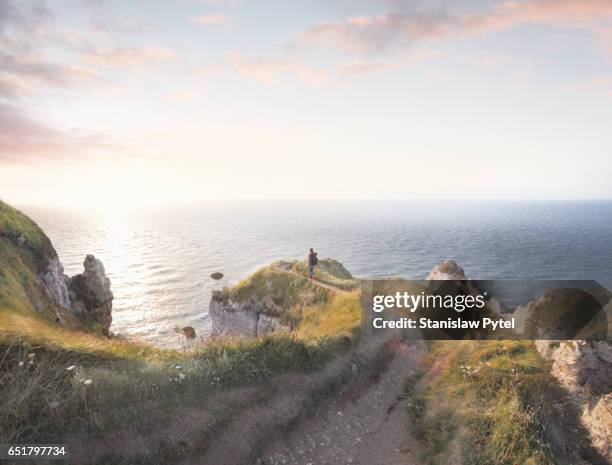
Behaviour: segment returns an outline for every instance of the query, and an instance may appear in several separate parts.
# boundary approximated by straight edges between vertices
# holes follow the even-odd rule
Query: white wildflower
[[[35,357],[35,353],[30,353],[29,355],[28,353],[28,358],[32,359],[33,358]]]
[[[175,368],[176,370],[180,370],[182,368],[181,365],[176,365]]]
[[[92,384],[92,380],[91,379],[87,379],[83,381],[84,386],[85,385],[89,385]]]
[[[179,375],[178,375],[181,380],[185,379],[186,375],[183,373],[179,373]]]
[[[60,403],[57,401],[53,401],[49,403],[49,407],[52,409],[54,409],[58,407],[59,407]]]
[[[23,367],[24,366],[24,362],[22,361],[21,360],[18,364],[19,367]]]
[[[34,363],[31,359],[28,363],[29,365],[33,365]]]
[[[74,365],[69,366],[66,370],[68,371],[72,371],[76,369],[76,366]]]

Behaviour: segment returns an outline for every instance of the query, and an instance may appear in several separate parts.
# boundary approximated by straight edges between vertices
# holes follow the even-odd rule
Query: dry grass
[[[356,291],[349,294],[339,295],[334,297],[328,302],[320,306],[314,307],[309,307],[302,312],[300,323],[297,329],[297,334],[301,337],[306,339],[336,336],[342,336],[353,337],[357,332],[361,322],[361,307],[359,297],[359,293]]]
[[[434,343],[431,361],[433,375],[425,377],[424,389],[409,400],[408,412],[412,431],[424,442],[426,449],[423,459],[426,464],[446,464],[453,457],[457,463],[473,465],[497,464],[502,465],[524,464],[529,465],[576,464],[585,463],[587,436],[581,429],[571,403],[549,373],[549,366],[539,355],[532,341],[447,341]],[[440,370],[438,360],[442,360],[444,367]]]

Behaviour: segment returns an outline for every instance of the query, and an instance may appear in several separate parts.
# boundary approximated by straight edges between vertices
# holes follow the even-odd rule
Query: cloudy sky
[[[165,203],[212,199],[293,198],[612,198],[612,0],[307,0],[142,0],[138,1],[86,0],[1,0],[0,5],[0,198],[18,204],[49,204],[62,206]]]

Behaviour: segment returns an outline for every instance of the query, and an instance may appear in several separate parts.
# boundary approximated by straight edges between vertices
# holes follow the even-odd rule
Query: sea
[[[43,228],[52,241],[69,276],[82,272],[85,254],[93,254],[103,262],[114,294],[112,331],[163,347],[178,347],[185,342],[176,329],[192,325],[200,336],[210,330],[208,308],[212,290],[235,283],[272,261],[305,258],[310,247],[318,251],[320,258],[336,258],[357,278],[403,277],[422,280],[435,265],[446,259],[454,259],[472,279],[561,279],[596,280],[612,290],[612,201],[401,201],[369,200],[263,201],[209,202],[191,205],[130,210],[119,207],[88,211],[26,206],[20,208]],[[218,282],[209,277],[214,272],[223,272],[224,278]]]

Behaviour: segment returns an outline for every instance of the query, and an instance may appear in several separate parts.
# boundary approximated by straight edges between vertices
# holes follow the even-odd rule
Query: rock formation
[[[195,329],[191,326],[186,326],[182,328],[181,327],[181,331],[184,336],[189,339],[193,339],[196,337],[196,333]]]
[[[240,334],[248,336],[255,337],[276,332],[282,332],[289,331],[289,326],[282,324],[279,319],[266,313],[268,311],[265,302],[252,297],[241,303],[232,301],[228,294],[222,291],[214,291],[209,308],[209,315],[212,321],[212,328],[213,334],[219,335],[228,334]]]
[[[606,457],[608,461],[612,461],[612,347],[608,342],[566,341],[558,342],[542,340],[536,342],[536,346],[543,357],[552,361],[551,373],[569,393],[582,412],[581,420],[584,427],[589,431],[594,445],[601,454]]]
[[[104,267],[101,261],[97,259],[92,255],[87,255],[83,264],[84,268],[84,272],[71,278],[64,277],[69,290],[70,307],[73,313],[85,320],[98,323],[103,334],[108,335],[110,326],[112,321],[112,301],[114,296],[110,289],[110,279],[106,276]]]
[[[447,260],[434,267],[427,277],[427,280],[465,280],[466,278],[464,270],[457,263],[452,260]]]
[[[50,297],[60,306],[65,309],[71,309],[71,305],[68,288],[65,279],[63,266],[56,255],[55,257],[48,260],[46,267],[46,271],[42,273],[41,278]]]

